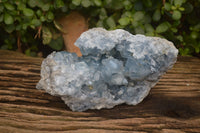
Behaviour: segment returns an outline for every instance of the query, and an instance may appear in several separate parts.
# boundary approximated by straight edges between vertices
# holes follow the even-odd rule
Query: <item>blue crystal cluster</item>
[[[100,28],[93,28],[83,33],[76,41],[75,45],[79,47],[83,56],[79,57],[74,53],[69,53],[64,51],[60,52],[54,52],[47,57],[43,62],[41,68],[41,79],[36,87],[39,89],[43,89],[52,95],[60,96],[69,107],[74,111],[84,111],[88,109],[92,109],[111,108],[119,104],[126,103],[130,105],[135,105],[142,101],[148,94],[150,90],[158,81],[162,74],[164,74],[167,70],[171,68],[176,61],[178,51],[174,46],[172,42],[156,37],[147,37],[143,35],[133,35],[126,31],[121,29],[110,31]]]

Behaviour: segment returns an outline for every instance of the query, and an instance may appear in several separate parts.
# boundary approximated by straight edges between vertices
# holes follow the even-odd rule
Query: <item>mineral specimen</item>
[[[43,62],[41,68],[41,79],[36,87],[39,89],[43,89],[52,95],[60,96],[69,107],[74,111],[83,111],[90,109],[112,108],[116,105],[124,103],[131,105],[135,105],[141,102],[148,94],[151,88],[157,83],[159,79],[167,70],[171,68],[176,61],[178,51],[174,46],[172,42],[156,37],[147,37],[143,35],[133,35],[126,31],[121,29],[119,29],[112,31],[107,31],[101,28],[93,28],[83,33],[76,41],[75,45],[79,47],[83,56],[78,58],[75,53],[61,52],[54,52],[47,57]]]

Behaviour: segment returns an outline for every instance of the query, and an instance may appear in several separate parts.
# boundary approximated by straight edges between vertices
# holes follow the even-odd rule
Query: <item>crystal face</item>
[[[178,51],[174,46],[172,42],[156,37],[147,37],[143,35],[133,35],[126,31],[121,29],[110,31],[100,28],[93,28],[83,33],[76,41],[75,45],[79,47],[83,55],[82,57],[77,57],[76,53],[69,53],[64,51],[51,53],[43,62],[41,68],[41,79],[35,88],[39,89],[43,89],[52,95],[60,96],[69,107],[74,111],[83,111],[90,109],[112,108],[116,105],[124,103],[131,105],[135,105],[141,102],[148,94],[151,88],[157,83],[159,79],[167,70],[171,68],[176,61],[177,57]]]

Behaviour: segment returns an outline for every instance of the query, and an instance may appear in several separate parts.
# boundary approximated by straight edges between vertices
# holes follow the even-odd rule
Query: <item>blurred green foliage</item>
[[[0,35],[1,49],[17,49],[17,45],[21,44],[24,48],[23,50],[25,54],[35,56],[38,51],[38,45],[47,45],[56,50],[61,50],[63,47],[63,40],[59,31],[58,25],[56,24],[55,19],[67,14],[74,10],[79,11],[89,18],[89,27],[103,27],[110,30],[122,28],[134,34],[144,34],[148,36],[156,36],[163,37],[173,42],[179,50],[181,55],[191,55],[196,53],[200,53],[200,13],[200,0],[124,0],[0,0]],[[43,38],[39,38],[41,32]]]

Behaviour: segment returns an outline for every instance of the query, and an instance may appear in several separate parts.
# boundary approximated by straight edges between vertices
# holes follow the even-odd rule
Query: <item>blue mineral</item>
[[[85,32],[79,37],[75,43],[80,49],[83,55],[82,57],[77,57],[76,53],[69,53],[64,51],[60,52],[54,52],[47,57],[42,63],[41,70],[41,79],[37,85],[36,88],[45,90],[52,95],[60,96],[69,107],[74,111],[84,111],[88,109],[92,109],[111,108],[119,104],[126,103],[130,105],[135,105],[142,101],[148,94],[151,88],[157,83],[159,79],[167,70],[171,68],[176,61],[177,57],[178,51],[174,46],[173,43],[161,38],[155,37],[147,37],[143,35],[133,35],[126,31],[121,29],[110,31],[108,31],[102,28],[94,28]]]

